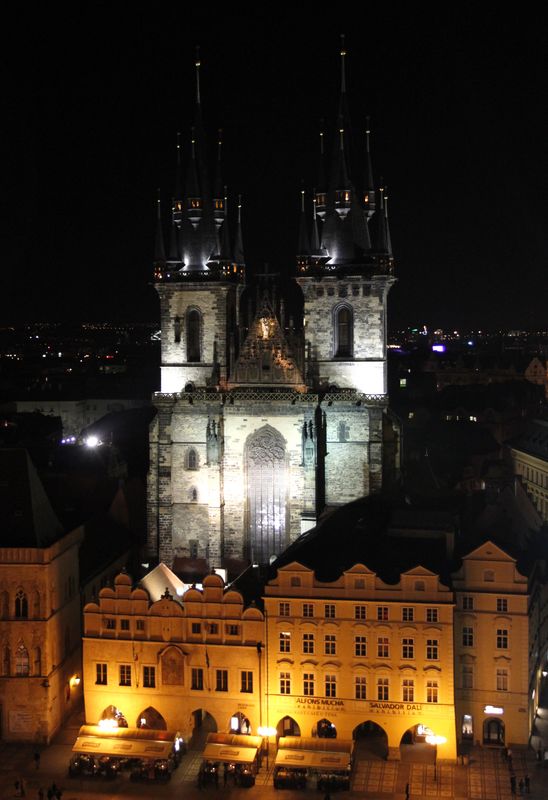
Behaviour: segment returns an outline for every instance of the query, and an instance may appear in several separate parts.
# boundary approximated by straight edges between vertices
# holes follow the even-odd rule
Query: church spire
[[[394,257],[393,256],[392,244],[391,240],[389,220],[388,207],[388,189],[389,188],[385,187],[384,202],[384,211],[386,235],[387,251],[390,258]]]
[[[200,57],[200,50],[199,46],[196,46],[196,57],[195,61],[196,79],[196,102],[197,106],[201,105],[200,80],[200,68],[201,64]]]
[[[161,214],[161,202],[160,189],[158,189],[157,196],[157,219],[155,243],[154,254],[154,261],[155,273],[161,272],[165,266],[166,262],[164,239]]]
[[[226,210],[224,202],[222,175],[222,129],[218,129],[217,152],[217,156],[216,171],[214,189],[213,205],[215,224],[218,231],[226,217]],[[225,191],[226,194],[226,186]]]
[[[325,217],[326,207],[327,189],[325,173],[325,161],[324,138],[324,119],[321,120],[320,139],[320,148],[318,172],[318,177],[317,190],[315,190],[316,211],[321,220]]]
[[[301,210],[299,227],[298,240],[297,257],[298,261],[301,259],[307,259],[310,253],[310,245],[306,215],[305,210],[305,191],[303,187],[301,190]]]
[[[241,195],[238,195],[238,203],[237,224],[234,248],[234,260],[237,265],[245,265],[242,231],[241,221],[242,199]]]
[[[370,117],[367,116],[366,139],[365,172],[364,204],[367,217],[369,218],[373,215],[376,206],[375,201],[375,192],[373,175],[370,148]]]
[[[177,131],[176,152],[175,185],[173,204],[173,218],[175,223],[180,227],[182,220],[182,212],[184,200],[183,185],[183,172],[182,163],[181,140],[181,133]]]
[[[349,177],[347,163],[347,149],[345,139],[350,133],[349,115],[347,110],[346,89],[346,68],[345,61],[347,53],[345,46],[345,36],[341,35],[340,57],[341,61],[341,84],[337,134],[335,138],[330,192],[334,193],[334,205],[337,212],[342,219],[346,218],[351,206],[352,185]]]

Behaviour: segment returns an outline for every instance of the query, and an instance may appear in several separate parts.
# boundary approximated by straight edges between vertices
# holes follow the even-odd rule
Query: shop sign
[[[388,702],[378,701],[380,702],[370,702],[369,707],[370,711],[380,713],[396,715],[403,714],[407,714],[422,713],[422,704],[414,703]]]
[[[344,701],[339,699],[307,697],[299,697],[295,699],[298,706],[312,706],[324,708],[336,708],[341,710],[344,709]]]

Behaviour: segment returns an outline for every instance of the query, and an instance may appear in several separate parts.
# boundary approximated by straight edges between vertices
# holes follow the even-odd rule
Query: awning
[[[78,736],[73,747],[73,753],[83,753],[97,755],[151,759],[168,759],[174,746],[172,742],[141,740],[87,736]]]
[[[349,768],[349,754],[342,752],[310,751],[306,750],[282,749],[278,751],[275,762],[277,766],[281,766],[299,768],[313,768],[328,771],[347,771]]]
[[[205,748],[202,754],[202,758],[206,760],[229,763],[246,763],[250,764],[255,760],[257,753],[257,748],[249,747],[237,747],[221,744],[211,743],[207,743]]]

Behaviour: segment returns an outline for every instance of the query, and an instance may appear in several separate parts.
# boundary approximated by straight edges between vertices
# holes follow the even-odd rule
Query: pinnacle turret
[[[375,192],[373,175],[370,148],[370,119],[368,115],[367,119],[366,140],[365,167],[364,194],[364,205],[368,218],[370,218],[374,212],[376,207],[375,198]]]

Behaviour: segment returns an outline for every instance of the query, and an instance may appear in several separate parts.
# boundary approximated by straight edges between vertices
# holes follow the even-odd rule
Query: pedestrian
[[[50,785],[47,790],[47,800],[52,800],[53,796],[53,791]]]
[[[523,778],[520,778],[518,786],[519,788],[519,792],[520,796],[523,796],[524,792],[524,782]]]
[[[214,768],[214,775],[215,785],[217,789],[219,784],[218,768]]]
[[[14,783],[15,792],[15,796],[18,797],[20,796],[20,783],[17,779]]]
[[[33,758],[35,765],[35,769],[38,770],[40,765],[40,755],[39,751],[35,751]]]
[[[38,790],[37,796],[37,800],[44,800],[44,790],[41,786]]]
[[[226,788],[228,777],[227,766],[225,762],[224,766],[223,779],[223,784],[225,788]]]
[[[528,774],[526,774],[525,777],[524,781],[525,783],[525,789],[527,794],[531,793],[530,792],[530,778]]]
[[[540,746],[537,751],[537,760],[540,762],[542,759],[542,750]]]
[[[57,800],[61,800],[63,792],[61,788],[57,788],[55,795],[57,799]]]
[[[25,797],[26,795],[26,784],[24,778],[21,778],[20,784],[21,788],[21,797]]]
[[[516,779],[515,775],[511,775],[510,780],[511,791],[512,795],[516,795]]]
[[[405,787],[405,800],[409,800],[410,796],[410,790],[409,783],[407,783]]]
[[[328,791],[325,795],[324,800],[331,800],[329,792]]]

